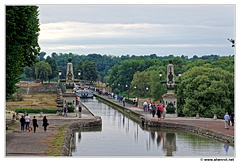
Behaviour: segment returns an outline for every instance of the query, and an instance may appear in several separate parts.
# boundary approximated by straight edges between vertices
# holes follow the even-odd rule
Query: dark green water
[[[203,137],[191,134],[184,133],[174,132],[170,130],[154,130],[150,131],[144,130],[136,123],[123,115],[117,111],[105,104],[100,102],[94,98],[95,99],[86,99],[81,101],[97,116],[101,116],[103,124],[102,125],[102,130],[99,130],[87,132],[76,132],[74,141],[76,147],[71,154],[74,156],[142,156],[148,157],[151,156],[155,157],[174,156],[178,157],[182,156],[189,157],[202,157],[206,156],[227,157],[234,157],[234,147],[230,146],[226,144]]]

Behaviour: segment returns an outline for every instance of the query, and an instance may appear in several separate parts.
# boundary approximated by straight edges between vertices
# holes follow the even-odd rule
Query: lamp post
[[[81,70],[78,70],[79,82],[80,85],[80,80]]]
[[[129,99],[129,94],[128,85],[126,85],[126,88],[128,92],[128,101]]]
[[[162,77],[162,71],[160,71],[159,74],[160,77]]]
[[[60,85],[60,77],[62,73],[62,70],[58,70],[58,82]]]
[[[180,76],[181,78],[182,73],[180,70],[178,73],[179,78]]]

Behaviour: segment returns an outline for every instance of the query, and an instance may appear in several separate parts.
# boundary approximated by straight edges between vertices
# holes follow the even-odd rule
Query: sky
[[[132,5],[113,5],[95,4],[86,5],[82,4],[68,5],[67,4],[59,5],[39,5],[40,34],[39,39],[40,50],[45,52],[49,55],[54,52],[59,53],[71,53],[83,55],[94,53],[118,56],[127,54],[132,55],[144,55],[157,54],[158,56],[175,55],[179,56],[184,55],[191,57],[194,55],[200,56],[213,54],[223,56],[234,55],[234,49],[226,38],[235,39],[235,23],[236,9],[234,4],[198,5],[163,5],[159,4],[153,5],[148,4],[142,5],[138,4]]]

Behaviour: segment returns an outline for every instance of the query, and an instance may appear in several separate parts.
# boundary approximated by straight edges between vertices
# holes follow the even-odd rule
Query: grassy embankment
[[[43,93],[33,92],[30,94],[26,94],[27,92],[27,90],[25,90],[25,93],[21,94],[21,95],[23,99],[22,101],[6,101],[6,111],[8,112],[12,112],[17,111],[20,113],[26,112],[31,113],[39,113],[39,111],[45,111],[45,113],[54,113],[54,112],[56,109],[56,100],[57,94],[55,93],[50,94],[46,93],[48,92],[44,93],[45,88],[40,88],[45,86],[40,85],[42,84],[40,83],[30,83],[32,84],[27,84],[20,87],[24,89],[25,89],[33,87],[39,87],[42,92],[43,90]]]
[[[51,137],[45,142],[49,144],[49,149],[47,153],[48,156],[61,156],[61,150],[63,145],[64,139],[64,133],[66,129],[67,125],[66,123],[65,125],[64,125],[60,127],[59,128],[58,130],[53,137]]]

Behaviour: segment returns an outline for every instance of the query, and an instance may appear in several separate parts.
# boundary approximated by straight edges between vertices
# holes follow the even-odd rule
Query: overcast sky
[[[39,43],[42,51],[46,52],[49,56],[52,52],[63,53],[89,54],[94,53],[112,55],[144,55],[155,54],[162,56],[173,54],[178,56],[185,55],[191,57],[194,55],[202,56],[212,54],[228,56],[234,54],[234,49],[226,38],[235,39],[235,5],[39,5],[40,30]]]

